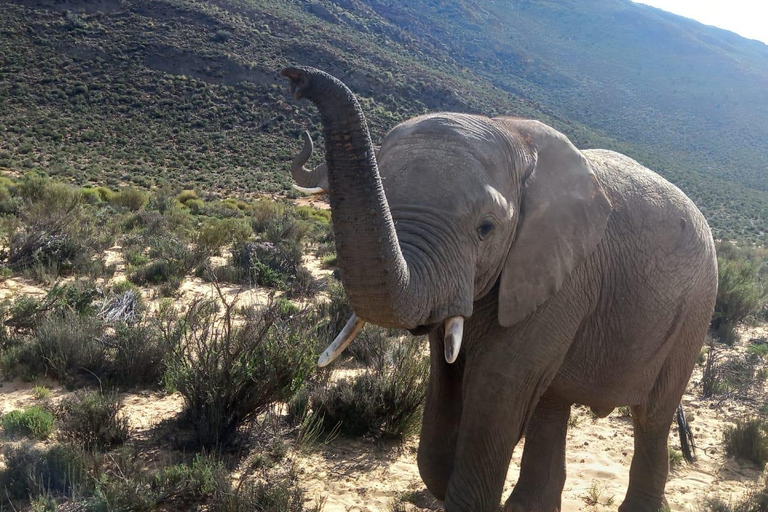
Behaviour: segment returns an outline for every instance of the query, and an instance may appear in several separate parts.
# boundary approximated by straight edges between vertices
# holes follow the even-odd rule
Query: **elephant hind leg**
[[[691,329],[683,329],[676,337],[674,346],[659,374],[648,398],[641,404],[632,407],[635,452],[631,463],[629,484],[626,497],[620,508],[620,512],[657,512],[665,506],[664,490],[669,470],[668,445],[669,430],[679,403],[684,392],[706,331],[707,321],[694,323],[701,328]]]
[[[673,413],[656,417],[650,412],[646,406],[632,406],[632,413],[634,428],[634,446],[635,450],[631,465],[628,490],[624,501],[618,510],[622,512],[658,512],[665,506],[664,491],[669,469],[668,454],[668,435]]]
[[[561,507],[561,496],[566,477],[565,456],[566,435],[571,404],[560,400],[550,399],[544,396],[537,405],[525,434],[525,442],[519,479],[504,508],[506,512],[558,512]]]

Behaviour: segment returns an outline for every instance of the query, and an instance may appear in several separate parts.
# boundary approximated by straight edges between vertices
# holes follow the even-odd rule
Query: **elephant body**
[[[584,151],[613,206],[604,237],[593,253],[569,275],[561,290],[521,323],[505,329],[496,322],[498,294],[489,293],[477,303],[464,335],[465,352],[453,366],[442,360],[442,331],[431,332],[431,372],[419,451],[419,469],[429,489],[441,499],[454,494],[468,500],[463,510],[492,510],[499,498],[512,450],[528,426],[520,478],[505,508],[510,511],[560,511],[560,498],[565,480],[565,439],[571,404],[588,405],[602,418],[618,406],[631,405],[635,431],[635,450],[628,493],[622,511],[656,511],[661,508],[668,469],[667,438],[671,421],[702,345],[712,312],[717,284],[715,251],[707,224],[695,206],[678,189],[628,157],[609,151]],[[473,439],[458,455],[459,429]],[[465,457],[463,476],[457,479],[457,456]],[[468,497],[467,489],[478,489],[478,496]],[[519,369],[513,379],[506,368]],[[501,432],[489,425],[507,425]],[[487,482],[492,482],[494,492],[488,492]],[[464,406],[464,396],[472,399]]]
[[[571,404],[585,404],[604,417],[616,406],[631,405],[635,432],[635,450],[623,512],[660,510],[668,471],[667,439],[669,427],[702,345],[714,305],[717,283],[716,258],[711,233],[701,213],[680,190],[630,158],[611,151],[576,149],[564,135],[537,121],[445,113],[417,117],[393,128],[375,155],[362,112],[350,91],[339,80],[312,68],[289,68],[282,73],[291,79],[294,96],[308,98],[318,106],[323,122],[332,214],[342,281],[355,314],[355,333],[364,321],[430,335],[430,373],[418,455],[420,473],[429,490],[445,503],[446,511],[494,511],[498,506],[513,449],[524,434],[526,438],[519,481],[504,507],[509,511],[558,511],[565,478],[565,440]]]

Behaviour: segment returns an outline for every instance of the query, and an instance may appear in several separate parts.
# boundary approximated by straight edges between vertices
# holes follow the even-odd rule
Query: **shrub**
[[[199,199],[197,193],[193,190],[187,189],[178,194],[177,198],[176,198],[178,202],[185,205],[187,201],[191,200],[195,200]]]
[[[750,259],[746,250],[741,250],[732,244],[722,242],[718,247],[718,293],[712,323],[712,328],[731,344],[734,338],[732,332],[735,326],[742,322],[749,316],[759,311],[764,300],[766,292],[760,281],[761,262],[756,259]]]
[[[10,436],[24,436],[42,440],[46,439],[53,433],[54,417],[51,413],[39,407],[32,407],[22,410],[15,410],[10,412],[3,417],[3,428],[6,434]]]
[[[160,490],[169,497],[166,501],[172,502],[176,504],[201,502],[218,492],[231,488],[230,477],[222,462],[211,456],[197,454],[191,464],[180,464],[163,469],[156,475],[152,484],[153,489]]]
[[[104,219],[95,215],[84,206],[80,194],[59,193],[60,187],[51,187],[42,199],[25,203],[20,209],[12,227],[8,245],[8,266],[13,270],[32,270],[36,269],[55,275],[91,271],[103,252],[113,242],[114,234],[107,226]],[[70,190],[66,187],[60,190]]]
[[[93,205],[102,202],[103,200],[102,196],[99,190],[94,188],[81,188],[80,192],[82,199],[85,203]]]
[[[322,508],[322,502],[310,508],[306,508],[304,492],[298,484],[298,476],[295,470],[291,469],[285,474],[267,474],[255,482],[250,481],[229,492],[219,492],[214,495],[210,507],[211,512],[249,512],[255,510],[282,512],[320,512]]]
[[[711,337],[708,342],[708,348],[707,359],[702,378],[702,396],[706,398],[716,395],[732,394],[744,398],[748,398],[759,388],[758,384],[766,379],[766,374],[761,368],[762,358],[760,354],[752,352],[733,356],[726,359]]]
[[[185,276],[205,259],[205,255],[195,247],[191,247],[189,243],[177,237],[151,237],[149,256],[153,261],[138,268],[128,276],[129,281],[137,285],[172,283],[179,285]]]
[[[120,402],[116,394],[106,394],[94,391],[78,393],[62,401],[59,407],[60,431],[63,438],[75,441],[88,449],[105,448],[123,444],[126,440],[129,432],[127,419],[118,415],[120,408]]]
[[[36,328],[33,334],[33,349],[46,370],[57,378],[62,379],[75,373],[83,371],[90,374],[100,375],[104,374],[108,364],[106,351],[101,339],[103,332],[103,323],[96,318],[78,315],[73,312],[67,312],[61,315],[52,314],[45,317]]]
[[[110,381],[127,387],[142,385],[156,386],[161,383],[165,370],[165,359],[168,354],[168,348],[154,325],[147,323],[131,325],[123,322],[119,322],[114,325],[114,334],[108,341],[112,346],[111,369],[109,373]]]
[[[367,370],[357,377],[342,379],[325,388],[318,388],[310,398],[310,406],[322,416],[326,432],[339,427],[341,435],[360,436],[368,434],[381,435],[389,438],[404,439],[417,431],[426,390],[428,363],[417,338],[383,346],[382,352],[373,356],[378,363],[377,367]]]
[[[51,493],[67,495],[80,494],[87,485],[87,478],[89,462],[84,454],[73,446],[55,445],[46,449],[37,448],[28,442],[16,447],[10,447],[4,450],[5,460],[5,467],[0,473],[0,487],[3,491],[4,498],[19,499]]]
[[[669,467],[670,471],[674,471],[680,468],[684,465],[685,460],[683,456],[682,452],[672,448],[669,448],[668,453],[669,463]]]
[[[215,446],[232,442],[238,428],[278,401],[287,401],[300,387],[314,367],[314,352],[316,343],[303,316],[299,315],[289,321],[280,320],[279,312],[275,304],[263,310],[248,310],[242,319],[235,318],[235,302],[228,303],[222,297],[219,301],[195,300],[180,319],[170,311],[163,312],[165,339],[171,348],[165,380],[170,387],[180,392],[185,402],[185,416],[195,427],[199,442],[204,446]]]
[[[218,254],[221,248],[226,244],[242,245],[252,233],[252,229],[244,219],[227,218],[225,219],[212,219],[204,222],[197,232],[196,244],[208,252],[214,254]]]
[[[116,193],[113,193],[108,199],[111,203],[132,211],[138,211],[146,204],[149,198],[147,193],[132,187],[127,187]]]
[[[758,418],[738,420],[735,426],[729,427],[724,431],[725,449],[727,455],[753,462],[762,470],[768,461],[768,423]]]

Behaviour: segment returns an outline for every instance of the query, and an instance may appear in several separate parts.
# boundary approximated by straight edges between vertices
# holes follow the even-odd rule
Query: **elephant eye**
[[[477,232],[481,240],[485,239],[493,230],[495,227],[494,223],[489,219],[484,219],[477,228]]]

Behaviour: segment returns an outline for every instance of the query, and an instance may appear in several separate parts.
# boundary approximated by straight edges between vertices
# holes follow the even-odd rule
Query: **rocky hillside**
[[[287,64],[299,63],[322,67],[345,81],[361,98],[377,138],[402,119],[430,110],[452,110],[537,117],[566,132],[580,147],[607,147],[623,151],[664,174],[688,193],[706,213],[718,236],[766,242],[768,227],[768,48],[763,44],[625,0],[551,1],[545,0],[483,1],[299,0],[164,0],[149,2],[134,0],[0,0],[0,166],[23,171],[37,169],[81,183],[154,185],[167,181],[210,191],[237,193],[290,191],[285,162],[296,148],[298,133],[309,125],[319,137],[315,110],[290,99],[277,71]]]

